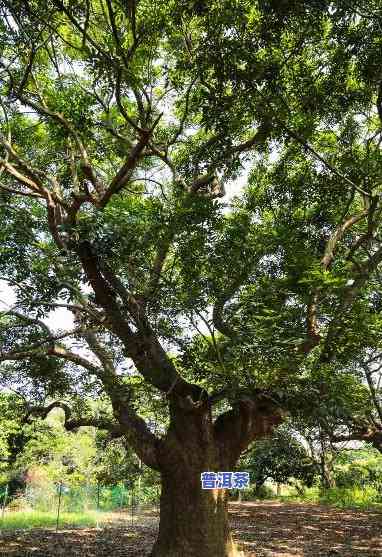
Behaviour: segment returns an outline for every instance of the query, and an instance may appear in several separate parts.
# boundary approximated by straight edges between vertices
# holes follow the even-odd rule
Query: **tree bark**
[[[231,536],[227,513],[227,495],[225,490],[201,490],[200,474],[196,471],[187,477],[183,475],[181,484],[177,484],[172,475],[168,474],[162,474],[162,491],[160,505],[160,517],[159,534],[151,555],[153,557],[235,557],[239,555]]]
[[[335,481],[333,477],[333,472],[331,464],[327,462],[327,461],[324,455],[322,455],[321,458],[320,462],[321,472],[321,484],[324,489],[330,489],[335,487]]]
[[[170,404],[171,424],[158,452],[158,459],[161,471],[162,487],[160,506],[160,521],[158,538],[151,553],[151,557],[236,557],[238,554],[230,534],[227,512],[227,495],[224,489],[204,490],[201,484],[201,473],[208,471],[227,471],[221,456],[220,448],[214,436],[214,426],[209,408],[206,404],[188,409],[175,404]]]
[[[160,521],[158,537],[150,557],[236,557],[240,555],[231,537],[227,514],[228,494],[224,489],[202,490],[201,473],[206,472],[233,471],[242,450],[253,440],[271,433],[273,427],[281,422],[281,417],[270,402],[266,408],[263,401],[260,411],[258,401],[251,405],[248,400],[233,411],[228,411],[213,422],[210,408],[206,400],[189,406],[179,401],[170,403],[170,425],[166,436],[162,439],[157,451],[159,468],[161,472],[162,488],[160,507]]]

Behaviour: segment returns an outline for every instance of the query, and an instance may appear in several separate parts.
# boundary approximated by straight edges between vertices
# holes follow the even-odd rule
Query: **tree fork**
[[[150,557],[233,557],[238,555],[230,533],[227,511],[227,496],[224,490],[202,490],[200,474],[205,471],[218,471],[222,469],[219,447],[214,437],[212,417],[207,405],[187,410],[171,402],[171,424],[160,448],[158,458],[160,463],[162,484],[160,503],[160,520],[158,536]]]
[[[158,460],[161,473],[162,489],[160,504],[160,522],[158,536],[150,557],[238,557],[240,553],[233,542],[228,521],[228,493],[222,489],[203,490],[201,484],[201,473],[207,471],[228,471],[234,467],[244,447],[248,446],[253,440],[271,434],[275,426],[282,422],[282,413],[272,400],[262,397],[249,401],[248,397],[233,410],[222,414],[214,423],[208,401],[188,408],[178,399],[171,400],[170,407],[171,421],[166,435],[158,448]]]

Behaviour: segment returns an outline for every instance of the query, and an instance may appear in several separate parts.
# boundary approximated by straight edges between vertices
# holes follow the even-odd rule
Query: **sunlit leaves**
[[[99,304],[80,266],[78,246],[90,242],[97,265],[110,267],[127,292],[126,297],[113,293],[124,317],[131,319],[125,297],[141,301],[152,328],[187,378],[212,388],[229,383],[237,387],[257,386],[287,389],[321,365],[319,355],[328,334],[333,335],[331,358],[336,371],[380,343],[379,282],[371,278],[360,286],[352,306],[341,307],[358,273],[379,243],[379,209],[348,228],[336,244],[330,265],[321,265],[330,240],[348,216],[361,213],[381,191],[380,125],[376,106],[380,77],[380,20],[369,16],[379,7],[372,0],[365,2],[226,1],[158,2],[142,0],[134,6],[124,2],[17,2],[12,6],[14,22],[0,37],[3,55],[11,70],[1,74],[1,92],[8,118],[1,117],[2,133],[10,133],[15,154],[43,173],[39,179],[59,197],[64,215],[56,227],[66,249],[57,248],[46,219],[46,198],[20,198],[12,192],[1,194],[0,269],[14,285],[18,281],[18,307],[32,316],[46,317],[53,301],[72,302],[76,288],[85,290],[93,308]],[[156,121],[157,125],[121,190],[113,194],[106,208],[100,199],[144,133]],[[70,388],[66,376],[77,377],[72,368],[67,375],[38,355],[29,372],[32,379],[60,392]],[[235,202],[208,198],[208,188],[194,193],[191,186],[204,174],[220,180],[229,190],[238,176],[243,186]],[[320,343],[307,356],[307,306],[316,298]],[[212,307],[220,302],[222,317],[235,333],[231,336],[216,333],[212,320]],[[107,334],[102,340],[113,347],[119,364],[126,358],[117,340]],[[20,377],[27,375],[29,360],[12,368]],[[4,187],[21,187],[4,172]],[[13,331],[6,339],[10,346],[21,345]],[[87,159],[101,185],[89,178]],[[33,178],[34,171],[18,161],[19,168]],[[74,218],[72,207],[77,203],[80,208]]]

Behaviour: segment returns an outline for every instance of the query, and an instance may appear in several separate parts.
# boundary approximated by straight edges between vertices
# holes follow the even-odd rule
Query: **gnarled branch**
[[[282,422],[286,413],[281,409],[281,405],[269,395],[260,393],[253,395],[243,395],[239,397],[232,410],[227,411],[219,416],[214,423],[214,435],[220,450],[221,462],[229,468],[234,466],[241,453],[256,439],[268,436],[272,433],[273,429]]]

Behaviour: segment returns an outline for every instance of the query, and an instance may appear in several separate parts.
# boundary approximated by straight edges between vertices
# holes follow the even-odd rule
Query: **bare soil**
[[[382,557],[382,513],[377,511],[363,511],[343,510],[311,504],[295,504],[271,502],[230,503],[230,514],[234,537],[247,557]],[[49,529],[39,529],[8,532],[1,532],[0,541],[0,555],[10,557],[110,557],[147,557],[156,535],[157,523],[156,518],[148,513],[140,517],[132,526],[130,521],[118,520],[101,529],[92,528],[70,529],[56,531]]]

